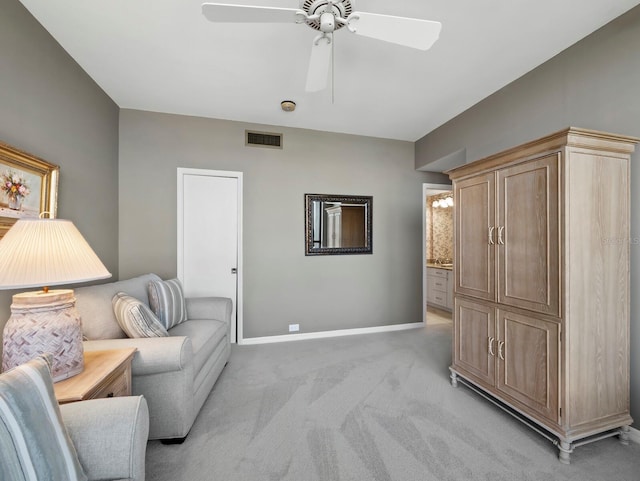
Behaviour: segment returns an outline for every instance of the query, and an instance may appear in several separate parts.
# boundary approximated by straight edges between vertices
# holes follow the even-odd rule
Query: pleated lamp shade
[[[112,276],[71,221],[59,219],[19,219],[0,241],[0,289],[27,288],[69,284],[107,278]]]
[[[11,316],[4,327],[2,369],[6,370],[24,363],[41,354],[48,353],[53,355],[52,376],[54,381],[60,381],[83,371],[83,344],[81,319],[75,307],[75,297],[72,289],[48,290],[48,286],[69,284],[107,278],[110,274],[72,222],[58,219],[19,219],[0,241],[0,289],[44,287],[39,291],[14,294],[11,309]]]

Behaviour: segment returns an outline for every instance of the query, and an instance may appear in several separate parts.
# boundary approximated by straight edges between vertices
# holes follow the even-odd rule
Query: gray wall
[[[571,125],[640,137],[640,56],[637,51],[640,44],[640,7],[636,7],[585,39],[434,131],[418,141],[416,147],[416,167],[428,169],[429,163],[465,148],[468,162],[536,138]],[[636,421],[636,426],[640,425],[640,298],[637,294],[640,282],[640,205],[640,144],[632,160],[631,175],[632,197],[631,236],[635,241],[631,245],[631,412]]]
[[[51,37],[17,0],[3,0],[0,5],[0,140],[60,166],[58,217],[72,220],[113,275],[118,276],[118,180],[117,176],[118,134],[118,108]],[[8,318],[12,292],[0,291],[0,331]]]
[[[122,110],[120,117],[120,273],[123,278],[152,270],[163,277],[176,276],[176,199],[177,167],[240,171],[244,173],[244,334],[247,338],[286,334],[289,323],[299,323],[302,332],[377,326],[421,321],[422,313],[422,199],[422,182],[435,182],[437,177],[414,170],[414,143],[303,130],[129,110]],[[304,256],[304,193],[373,195],[373,255],[323,256]],[[244,129],[284,133],[284,150],[244,147]]]

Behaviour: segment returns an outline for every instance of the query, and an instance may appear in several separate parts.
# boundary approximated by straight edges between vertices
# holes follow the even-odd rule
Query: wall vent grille
[[[270,148],[283,149],[283,134],[262,132],[249,131],[245,131],[245,145],[252,146]]]

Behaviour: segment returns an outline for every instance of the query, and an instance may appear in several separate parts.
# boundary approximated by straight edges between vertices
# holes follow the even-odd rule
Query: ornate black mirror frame
[[[369,196],[339,195],[311,194],[305,194],[305,256],[324,255],[372,254],[372,205],[373,197]],[[362,222],[363,234],[358,246],[352,245],[344,247],[323,246],[323,229],[324,225],[323,218],[318,218],[318,214],[324,205],[332,203],[351,206],[363,206]],[[314,202],[317,207],[314,209]]]

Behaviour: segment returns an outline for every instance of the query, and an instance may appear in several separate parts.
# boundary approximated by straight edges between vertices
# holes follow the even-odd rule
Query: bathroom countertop
[[[427,263],[426,266],[428,268],[435,268],[452,271],[453,267],[452,265],[445,265],[434,263]]]

